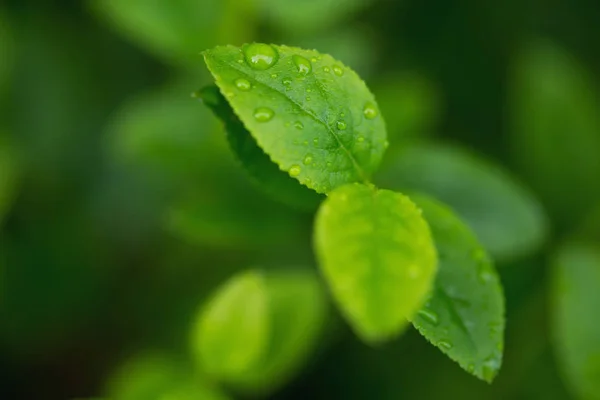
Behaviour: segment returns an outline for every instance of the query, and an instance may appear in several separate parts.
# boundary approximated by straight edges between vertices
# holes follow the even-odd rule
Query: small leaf
[[[286,383],[308,358],[317,343],[318,338],[324,327],[327,308],[327,304],[323,289],[316,275],[308,272],[295,271],[289,272],[268,273],[266,277],[271,328],[270,342],[267,350],[258,365],[250,371],[239,384],[247,390],[258,393],[264,393],[271,392]]]
[[[193,332],[193,350],[204,371],[211,376],[225,382],[235,381],[253,368],[261,358],[266,350],[269,338],[268,299],[263,275],[255,271],[250,271],[234,277],[219,289],[212,299],[206,304],[198,318],[196,326]]]
[[[510,141],[513,156],[518,166],[527,180],[538,193],[558,223],[568,226],[585,215],[596,202],[600,201],[600,158],[597,153],[600,148],[600,98],[596,78],[572,55],[550,42],[539,41],[526,48],[515,61],[511,80],[509,101],[511,122]]]
[[[429,228],[417,207],[404,195],[359,184],[350,184],[332,191],[319,210],[316,219],[314,243],[321,269],[336,301],[356,333],[367,342],[379,342],[396,337],[403,331],[408,321],[422,305],[433,284],[437,266],[436,252]]]
[[[411,321],[421,334],[464,369],[479,378],[491,383],[501,367],[504,342],[504,300],[501,283],[490,259],[471,231],[450,209],[438,202],[422,194],[411,197],[422,210],[431,228],[439,257],[439,268],[431,298]]]
[[[193,375],[191,369],[186,368],[183,364],[169,355],[147,352],[135,356],[124,363],[110,376],[105,385],[106,398],[114,400],[140,400],[169,399],[191,400],[195,399],[212,400],[226,400],[227,398],[207,383],[203,382]]]
[[[206,64],[216,80],[217,85],[230,103],[233,109],[257,143],[277,166],[306,186],[320,193],[325,193],[341,185],[358,181],[366,181],[379,164],[386,146],[385,125],[372,95],[364,83],[354,72],[331,57],[317,52],[289,47],[254,43],[239,48],[231,46],[218,47],[204,53]]]
[[[583,242],[574,242],[563,245],[555,256],[553,268],[552,303],[551,314],[553,318],[552,325],[556,353],[561,371],[571,392],[578,398],[588,400],[600,400],[600,325],[597,318],[600,302],[600,248],[595,244],[587,244]]]
[[[496,260],[507,261],[522,257],[535,251],[541,246],[547,237],[548,225],[547,219],[540,205],[528,190],[518,183],[505,171],[499,167],[458,147],[435,144],[421,144],[408,147],[394,156],[378,177],[377,182],[393,189],[426,193],[450,206],[472,229],[482,244]]]
[[[203,89],[200,93],[200,97],[209,108],[224,122],[230,147],[247,171],[264,189],[268,194],[284,203],[301,208],[315,210],[322,197],[300,185],[292,178],[277,167],[257,144],[236,115],[216,86],[210,86]]]

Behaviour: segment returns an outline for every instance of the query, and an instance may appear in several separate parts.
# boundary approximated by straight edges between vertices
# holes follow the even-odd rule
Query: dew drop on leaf
[[[446,341],[439,341],[437,344],[438,347],[442,349],[448,350],[452,348],[453,346],[452,344]]]
[[[342,76],[344,73],[343,69],[339,66],[335,65],[334,67],[333,65],[333,70],[334,74],[338,76]]]
[[[312,155],[308,154],[310,155],[306,155],[303,161],[303,162],[305,165],[309,165],[313,162],[313,158]]]
[[[277,50],[271,45],[259,43],[254,43],[245,46],[243,49],[244,56],[247,63],[251,68],[258,70],[265,70],[270,68],[277,63],[279,56]]]
[[[357,139],[358,142],[364,142],[365,138],[363,136],[359,136]]]
[[[301,172],[301,168],[299,166],[295,165],[290,168],[289,173],[290,176],[294,177],[298,176]]]
[[[421,309],[420,311],[419,309],[418,315],[429,323],[434,326],[437,326],[439,323],[439,319],[438,314],[430,310],[425,309]]]
[[[338,129],[340,130],[344,130],[348,127],[347,126],[346,122],[342,121],[337,121],[337,125],[336,123]]]
[[[373,119],[377,117],[378,113],[377,109],[376,109],[375,105],[369,102],[365,106],[363,111],[365,118],[369,119]]]
[[[236,88],[242,91],[247,91],[251,89],[251,84],[248,80],[243,78],[240,78],[236,80],[235,83]]]
[[[294,127],[299,130],[305,129],[304,128],[304,126],[302,122],[298,121],[297,120],[294,124]]]
[[[329,73],[330,72],[330,68],[326,66],[324,68],[323,66],[323,70],[325,73]]]
[[[298,70],[298,72],[302,75],[308,75],[312,70],[312,66],[311,62],[307,59],[303,57],[298,55],[294,55],[292,58],[293,61]]]
[[[254,114],[254,118],[259,122],[267,122],[271,120],[275,114],[274,111],[269,108],[265,107],[260,107],[255,110]]]

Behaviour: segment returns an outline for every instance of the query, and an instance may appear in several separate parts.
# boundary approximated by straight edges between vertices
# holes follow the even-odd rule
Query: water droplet
[[[289,171],[289,175],[293,177],[297,177],[301,172],[301,167],[295,165],[291,167]]]
[[[307,93],[311,93],[312,91],[313,90],[309,88],[307,89],[306,90]]]
[[[240,64],[244,63],[244,60],[243,59],[239,59],[236,61]]]
[[[310,178],[307,178],[303,180],[302,183],[306,185],[310,185],[311,183],[312,182]]]
[[[306,140],[302,143],[306,146],[308,145],[308,140]]]
[[[364,142],[365,138],[363,136],[359,136],[357,139],[358,142]]]
[[[232,92],[229,91],[225,93],[225,95],[227,98],[231,98],[235,97],[235,94]]]
[[[269,108],[263,107],[258,107],[254,112],[254,118],[259,122],[267,122],[271,120],[275,114],[274,111]]]
[[[471,364],[468,365],[467,370],[470,374],[474,373],[475,369],[475,365],[471,363]]]
[[[318,138],[314,138],[313,140],[313,144],[316,145],[318,145],[319,141],[319,140]]]
[[[282,82],[283,84],[287,86],[291,85],[292,81],[289,79],[284,79]]]
[[[304,126],[302,122],[298,121],[297,120],[294,124],[294,126],[295,128],[300,130],[304,129]]]
[[[240,78],[235,81],[235,85],[237,88],[238,89],[242,91],[247,91],[251,89],[251,84],[248,80],[243,78]]]
[[[430,310],[425,309],[421,309],[418,313],[419,317],[420,316],[433,326],[437,326],[439,323],[439,319],[438,315],[434,312]]]
[[[276,49],[271,45],[259,43],[254,43],[245,46],[243,49],[245,59],[248,65],[254,69],[259,70],[265,70],[270,68],[277,63],[279,56]]]
[[[346,122],[342,121],[337,121],[337,125],[336,123],[338,129],[340,130],[344,130],[348,127],[347,126]]]
[[[307,98],[306,96],[306,101],[311,101],[311,97],[309,95]]]
[[[317,62],[317,58],[316,57],[312,57],[311,60],[313,63]]]
[[[437,346],[443,349],[448,350],[452,348],[453,346],[450,342],[444,341],[439,341],[437,344]]]
[[[293,55],[292,59],[297,68],[299,73],[303,75],[308,75],[312,70],[312,66],[311,62],[307,59],[303,57],[298,55]]]
[[[373,119],[377,117],[378,113],[378,112],[374,104],[370,102],[369,102],[364,106],[363,113],[366,119]]]
[[[306,165],[310,165],[313,161],[312,155],[308,154],[309,155],[306,155],[303,161],[304,164]]]
[[[340,76],[342,76],[344,73],[343,69],[339,66],[335,65],[333,67],[333,71],[335,75]]]
[[[278,76],[278,74],[274,73],[272,75],[271,73],[271,78],[276,79]]]
[[[191,93],[190,96],[193,98],[197,99],[201,99],[201,90],[197,90],[197,91]]]
[[[388,148],[389,146],[389,141],[385,140],[383,144],[384,148]]]
[[[485,360],[484,360],[482,368],[482,376],[487,382],[491,382],[494,378],[500,366],[500,358],[493,356],[491,356]]]
[[[326,165],[327,167],[331,167],[332,165],[332,163],[331,162],[327,162]]]
[[[326,66],[325,67],[324,65],[323,70],[325,73],[329,73],[330,72],[330,68]]]
[[[478,272],[478,278],[481,284],[486,284],[490,282],[493,278],[493,275],[491,270],[485,266],[480,266]]]

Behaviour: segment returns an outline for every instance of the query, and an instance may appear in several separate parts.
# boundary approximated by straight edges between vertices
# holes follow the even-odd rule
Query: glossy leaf
[[[527,255],[537,250],[547,237],[548,223],[542,208],[530,192],[517,182],[505,171],[498,166],[457,147],[435,144],[421,144],[409,147],[390,158],[390,164],[383,168],[377,180],[379,184],[398,190],[416,191],[428,194],[450,206],[472,229],[482,244],[496,260],[506,261]]]
[[[211,376],[222,381],[230,382],[235,381],[256,366],[258,362],[263,356],[268,346],[270,331],[268,311],[268,300],[264,277],[260,272],[250,271],[235,276],[220,288],[213,298],[209,300],[198,317],[196,325],[193,331],[192,344],[194,353],[204,371]]]
[[[331,57],[317,52],[290,47],[254,43],[240,48],[230,46],[220,47],[204,52],[205,60],[221,91],[229,101],[233,109],[257,143],[277,166],[306,186],[324,194],[343,184],[359,181],[366,181],[379,164],[386,145],[385,125],[376,105],[374,98],[364,83],[354,72]]]
[[[92,0],[91,4],[95,12],[101,17],[106,20],[124,35],[161,58],[179,64],[194,64],[198,59],[198,54],[202,49],[213,46],[222,41],[227,42],[236,41],[251,34],[249,21],[252,21],[250,9],[242,0],[184,0],[162,1],[130,0]]]
[[[465,370],[479,378],[491,383],[501,367],[504,342],[504,299],[501,283],[490,259],[469,228],[446,206],[424,195],[410,196],[416,204],[423,210],[423,214],[430,226],[439,256],[439,269],[435,281],[434,289],[427,303],[411,321],[424,337],[461,366]]]
[[[124,363],[112,373],[105,385],[106,398],[114,400],[164,400],[168,399],[187,400],[201,399],[206,400],[226,400],[227,398],[216,389],[192,374],[191,369],[186,368],[184,364],[168,355],[148,352],[137,355]]]
[[[583,242],[575,242],[567,244],[560,248],[554,259],[553,271],[552,304],[551,312],[555,346],[555,351],[561,371],[572,393],[578,398],[585,400],[593,400],[600,399],[600,326],[597,321],[598,310],[600,306],[600,249],[597,244],[587,244]]]
[[[509,107],[512,126],[510,140],[513,156],[523,174],[561,224],[570,225],[589,211],[590,207],[600,200],[600,158],[597,153],[600,148],[600,98],[596,79],[572,55],[548,42],[538,42],[525,49],[515,61],[511,85]]]
[[[273,197],[285,203],[301,208],[314,210],[323,197],[310,191],[277,167],[257,144],[236,115],[216,86],[210,86],[203,89],[200,93],[200,97],[209,108],[224,122],[230,147],[247,171],[265,191]]]
[[[286,383],[300,368],[309,357],[317,343],[318,339],[324,328],[327,311],[327,303],[321,283],[316,275],[308,272],[296,271],[288,272],[274,272],[266,275],[266,282],[268,297],[270,321],[270,339],[268,347],[263,357],[254,369],[248,372],[238,384],[247,390],[257,393],[264,393],[271,392]]]
[[[319,210],[316,219],[314,244],[322,272],[339,307],[357,334],[367,342],[379,342],[394,338],[402,332],[410,318],[419,310],[432,286],[437,268],[436,250],[427,224],[421,215],[421,211],[404,195],[359,184],[350,184],[332,191]]]

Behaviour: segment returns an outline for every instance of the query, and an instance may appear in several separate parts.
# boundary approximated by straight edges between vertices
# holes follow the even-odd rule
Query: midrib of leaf
[[[461,317],[459,313],[456,309],[453,304],[453,299],[443,288],[439,287],[435,289],[440,295],[444,302],[452,318],[457,325],[465,334],[471,347],[476,353],[479,357],[479,350],[473,339],[469,330],[463,322]]]
[[[366,174],[352,154],[344,145],[333,129],[323,120],[309,110],[304,108],[302,105],[285,95],[285,93],[273,87],[262,81],[257,77],[249,74],[239,68],[235,63],[231,63],[223,59],[222,63],[248,78],[257,82],[267,88],[277,93],[294,105],[307,115],[326,128],[328,132],[332,135],[340,147],[351,161],[362,182],[366,184],[370,182]],[[321,92],[323,92],[319,85],[317,85]]]

